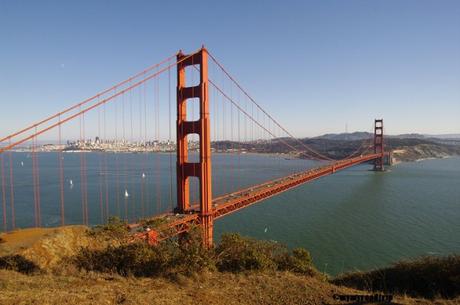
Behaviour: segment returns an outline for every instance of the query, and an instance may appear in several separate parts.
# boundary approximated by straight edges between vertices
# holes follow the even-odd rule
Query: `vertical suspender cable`
[[[130,152],[128,153],[129,159],[129,166],[128,175],[131,193],[128,195],[131,199],[129,203],[129,207],[131,210],[131,215],[132,219],[136,219],[136,201],[134,189],[135,181],[134,183],[135,175],[135,171],[133,163],[135,155]],[[135,142],[134,138],[133,105],[133,90],[129,90],[129,95],[130,117],[130,146],[134,146]]]
[[[108,188],[109,190],[108,181],[108,160],[107,153],[106,149],[103,149],[104,153],[104,168],[105,188],[105,217],[106,215],[105,221],[108,222],[109,214],[109,195]],[[103,130],[103,138],[104,139],[100,140],[102,144],[107,143],[107,138],[108,138],[106,130],[107,126],[106,119],[106,103],[104,103],[103,108],[103,119],[104,123]]]
[[[160,125],[159,121],[160,115],[160,108],[159,110],[160,105],[159,82],[159,78],[155,78],[154,82],[155,90],[154,108],[155,132],[155,137],[159,146],[160,142],[159,131]],[[160,158],[159,160],[160,154],[158,150],[155,155],[156,173],[156,190],[157,196],[156,213],[159,214],[161,210],[161,188],[160,184],[161,180],[160,165]]]
[[[63,159],[62,136],[62,128],[60,124],[59,125],[58,129],[59,147],[58,157],[59,169],[59,173],[60,195],[60,210],[61,222],[61,226],[65,226],[65,215],[64,194],[64,172]],[[61,121],[61,117],[59,114],[59,122]]]
[[[116,215],[121,218],[120,204],[119,199],[120,194],[119,167],[119,154],[115,152],[115,168],[116,198],[115,196],[116,204]],[[118,103],[114,103],[115,121],[115,130],[114,145],[117,146],[120,144],[118,138]],[[116,100],[119,100],[118,96]],[[116,93],[116,89],[114,89],[115,91]]]
[[[80,138],[79,142],[80,156],[80,185],[81,201],[82,219],[82,223],[85,224],[85,217],[84,202],[84,198],[83,179],[83,147],[82,128],[82,116],[79,116],[79,128]],[[80,109],[81,111],[81,106]]]
[[[168,68],[168,123],[168,139],[169,161],[169,179],[170,177],[169,186],[169,207],[170,211],[172,211],[174,206],[173,203],[173,164],[172,151],[170,147],[172,142],[172,125],[171,94],[171,68]]]
[[[102,155],[103,153],[101,149],[98,154],[99,172],[97,176],[98,176],[99,188],[99,201],[100,219],[101,223],[104,223],[104,210],[103,205],[102,178],[103,173],[102,164]],[[98,134],[99,144],[102,138],[101,133],[101,119],[100,108],[97,109],[98,113]],[[100,100],[99,97],[98,100]]]
[[[83,167],[84,179],[83,183],[84,191],[84,206],[85,220],[85,224],[88,225],[89,223],[88,199],[87,184],[87,161],[85,153],[83,153]],[[82,116],[83,139],[85,147],[86,147],[86,126],[85,113],[83,113]]]
[[[36,164],[36,151],[35,153],[36,147],[36,138],[34,137],[32,141],[32,170],[33,186],[34,206],[34,219],[35,227],[38,227],[38,221],[37,214],[38,210],[37,195],[37,183]]]
[[[14,178],[13,163],[13,159],[12,152],[10,149],[9,154],[9,162],[10,166],[9,166],[10,186],[10,199],[11,217],[11,221],[12,229],[14,230],[16,226],[15,224],[16,220],[15,213],[15,205],[14,186]],[[11,140],[10,138],[9,143],[11,146]]]
[[[128,212],[128,198],[129,194],[127,191],[127,153],[123,153],[123,176],[124,188],[123,192],[124,204],[124,216],[126,221],[130,220],[129,219]],[[122,109],[123,141],[123,146],[127,146],[126,134],[125,109],[125,101],[126,97],[125,93],[123,93],[122,100]]]
[[[145,216],[145,195],[144,197],[145,181],[146,177],[145,172],[147,149],[146,132],[145,121],[142,115],[143,113],[145,118],[145,88],[146,84],[144,83],[140,89],[139,96],[140,96],[139,101],[139,121],[140,137],[142,144],[142,150],[143,150],[141,163],[142,163],[141,186],[141,217],[144,218]],[[144,135],[142,138],[142,129],[144,131]]]
[[[7,218],[6,199],[6,188],[5,179],[4,160],[4,154],[2,153],[0,157],[1,157],[0,162],[1,162],[0,166],[1,174],[2,194],[2,211],[3,229],[5,233],[7,230]]]

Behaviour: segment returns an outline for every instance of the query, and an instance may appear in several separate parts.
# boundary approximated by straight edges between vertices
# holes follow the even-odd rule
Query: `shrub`
[[[74,262],[79,269],[110,273],[114,272],[124,276],[132,275],[139,276],[169,275],[172,273],[191,274],[205,269],[216,269],[212,257],[212,251],[202,247],[201,234],[195,230],[191,230],[190,233],[183,235],[180,244],[173,240],[165,241],[156,246],[151,246],[143,242],[139,242],[124,244],[117,246],[111,245],[102,250],[95,250],[87,248],[83,248],[74,258]]]
[[[123,239],[127,237],[129,230],[126,222],[117,217],[109,217],[108,223],[104,225],[100,225],[96,226],[89,231],[90,236],[99,237],[99,236],[108,239]]]
[[[244,237],[238,234],[230,233],[232,234],[224,234],[220,243],[216,249],[216,262],[218,270],[225,271],[238,272],[248,270],[276,270],[278,266],[277,263],[277,258],[287,253],[287,249],[284,247],[274,242],[268,241],[259,241],[252,238]]]
[[[168,251],[166,243],[156,247],[152,247],[145,243],[139,242],[137,243],[127,244],[120,246],[109,246],[105,249],[101,250],[91,250],[87,248],[83,248],[74,260],[78,268],[90,271],[106,272],[110,273],[114,272],[124,276],[132,275],[137,276],[150,276],[157,275],[167,269],[172,260],[170,256],[171,251]]]
[[[253,270],[265,271],[270,270],[285,270],[310,275],[314,274],[309,252],[303,249],[294,249],[290,254],[286,247],[272,241],[261,241],[251,238],[243,237],[238,234],[224,234],[220,243],[215,249],[207,249],[203,247],[202,233],[199,227],[195,227],[185,234],[179,236],[177,240],[164,241],[153,247],[144,242],[128,243],[123,243],[117,246],[111,245],[101,251],[88,248],[81,249],[80,253],[74,258],[75,265],[80,269],[91,271],[106,272],[110,273],[114,272],[124,276],[130,275],[139,276],[153,276],[160,275],[167,276],[183,274],[188,275],[205,270],[239,272]]]
[[[446,298],[452,298],[460,295],[460,255],[454,255],[446,257],[424,257],[409,261],[403,261],[396,263],[389,267],[366,272],[349,273],[338,277],[331,282],[360,289],[377,290],[392,293],[403,293],[415,297],[434,298],[440,296]]]
[[[187,233],[179,237],[179,241],[177,244],[179,248],[177,252],[175,265],[179,273],[190,275],[195,272],[206,270],[215,270],[216,268],[213,249],[207,249],[203,247],[202,232],[200,227],[194,227]]]
[[[4,269],[13,270],[22,273],[27,274],[31,274],[40,271],[39,267],[36,264],[20,255],[9,255],[1,257],[0,258],[0,269]]]
[[[290,253],[286,253],[282,255],[282,256],[278,258],[278,269],[288,271],[299,273],[307,275],[315,275],[315,269],[313,268],[312,261],[310,254],[306,249],[300,248],[296,248]]]

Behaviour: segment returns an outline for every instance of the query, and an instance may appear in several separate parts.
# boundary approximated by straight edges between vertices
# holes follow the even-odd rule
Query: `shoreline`
[[[392,165],[393,166],[397,165],[397,164],[413,162],[421,162],[431,160],[452,159],[450,158],[453,158],[460,157],[460,156],[456,155],[447,155],[449,156],[435,157],[431,157],[421,158],[410,160],[402,160],[397,158],[393,158]]]
[[[275,153],[271,152],[267,153],[261,152],[250,152],[246,151],[242,152],[230,151],[213,151],[212,154],[217,154],[221,155],[225,154],[232,155],[247,155],[256,156],[279,157],[283,158],[286,160],[301,160],[318,161],[311,159],[304,159],[300,158],[297,154],[289,153]],[[115,150],[65,150],[61,153],[98,153],[121,154],[160,154],[165,155],[176,154],[176,151],[131,151],[121,150],[123,151]],[[446,159],[460,157],[460,155],[445,155],[437,157],[426,157],[414,159],[403,159],[396,157],[392,156],[392,166],[402,163],[411,162],[422,162],[427,160]],[[19,149],[17,150],[13,150],[10,152],[19,153],[32,153],[32,151],[25,149]],[[36,151],[36,153],[59,153],[59,151],[49,150],[42,151]],[[190,153],[199,153],[196,151],[190,151]]]

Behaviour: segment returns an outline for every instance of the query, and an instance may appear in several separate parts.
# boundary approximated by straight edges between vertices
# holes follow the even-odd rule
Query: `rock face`
[[[460,147],[452,147],[433,144],[419,144],[412,146],[402,146],[398,147],[392,151],[393,157],[394,162],[399,162],[416,161],[425,159],[436,158],[447,158],[447,157],[460,154]]]

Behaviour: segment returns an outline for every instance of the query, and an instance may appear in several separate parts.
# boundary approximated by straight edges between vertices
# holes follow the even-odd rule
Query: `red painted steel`
[[[210,128],[209,110],[208,87],[208,57],[207,50],[203,47],[200,51],[190,56],[185,56],[182,52],[178,52],[177,59],[178,62],[177,67],[177,198],[178,202],[177,211],[180,213],[187,213],[190,209],[190,199],[189,178],[194,176],[199,179],[200,201],[199,219],[203,230],[203,242],[208,247],[212,245],[213,235],[212,193],[211,184],[211,151]],[[200,143],[199,162],[188,162],[188,147],[187,134],[199,134]],[[186,87],[186,77],[185,68],[188,66],[199,66],[200,78],[200,83],[194,87]],[[200,116],[198,120],[194,121],[187,121],[187,99],[198,98],[200,107]]]
[[[20,139],[14,142],[11,142],[11,138],[13,138],[13,134],[3,139],[9,139],[9,144],[5,146],[0,147],[0,154],[10,150],[13,148],[49,131],[70,121],[83,116],[86,113],[109,102],[113,101],[116,97],[121,96],[132,89],[136,88],[150,80],[158,76],[169,69],[179,64],[183,61],[185,61],[195,54],[195,53],[183,57],[180,61],[168,65],[160,69],[154,73],[135,83],[92,105],[80,110],[76,113],[68,116],[49,126],[44,127],[40,130],[29,135],[25,135]],[[60,114],[57,114],[43,121],[47,121],[52,118],[56,117]],[[17,133],[18,134],[22,134],[23,130]],[[40,125],[36,123],[33,127]],[[83,105],[80,102],[79,106]],[[72,109],[76,109],[73,106]],[[30,128],[25,128],[28,130]]]
[[[383,128],[383,119],[376,119],[374,125],[374,153],[380,155],[380,158],[376,158],[374,162],[374,170],[377,171],[383,171],[384,169],[384,149]]]
[[[336,161],[311,149],[297,140],[305,150],[301,151],[295,146],[286,142],[268,127],[254,118],[254,112],[243,108],[228,94],[208,78],[208,56],[210,56],[224,73],[249,100],[269,118],[278,127],[292,137],[294,137],[259,106],[224,68],[203,47],[196,52],[185,56],[181,51],[177,55],[177,61],[170,64],[170,58],[104,91],[93,97],[0,140],[2,142],[8,140],[8,144],[0,147],[1,165],[3,225],[6,230],[6,198],[5,171],[3,161],[3,153],[9,151],[11,226],[15,228],[13,160],[10,149],[30,140],[33,142],[33,170],[36,226],[40,226],[40,187],[38,161],[35,149],[37,136],[55,128],[59,128],[59,141],[61,145],[61,125],[80,117],[80,141],[85,139],[85,113],[99,107],[104,107],[104,139],[105,137],[105,105],[116,98],[156,77],[175,66],[177,69],[177,214],[163,214],[167,222],[161,227],[136,234],[153,245],[160,241],[189,231],[192,226],[200,225],[203,230],[203,242],[208,247],[212,246],[213,238],[213,224],[214,220],[311,181],[364,162],[374,161],[374,170],[384,170],[384,156],[383,119],[375,120],[374,133],[374,153]],[[295,151],[313,158],[333,161],[333,163],[293,174],[212,199],[211,147],[208,86],[214,86],[216,91],[231,103],[230,114],[230,125],[233,133],[233,107],[252,121],[266,133],[276,138]],[[84,223],[88,223],[87,168],[85,155],[81,153],[81,178],[82,208]],[[199,162],[189,162],[187,136],[191,134],[197,134],[200,140],[199,151]],[[187,121],[187,103],[188,99],[199,99],[200,115],[196,121]],[[197,177],[199,181],[199,204],[191,206],[190,201],[189,177]],[[189,66],[193,67],[200,73],[200,81],[197,86],[186,87],[186,70]],[[61,204],[61,224],[64,224],[63,160],[59,153],[59,169]],[[100,180],[100,195],[101,215],[103,215],[102,180]],[[108,188],[106,179],[106,216],[108,216]],[[128,217],[127,202],[125,198],[125,216]],[[157,70],[148,76],[144,73],[152,71],[156,66]],[[108,92],[115,90],[110,96],[102,98]],[[351,155],[357,155],[364,144]],[[133,132],[132,117],[131,118],[131,141]],[[107,162],[105,158],[105,173],[107,173]],[[141,205],[144,200],[142,188]],[[166,67],[160,67],[162,63],[167,63]],[[144,78],[132,83],[141,76]],[[58,117],[58,122],[51,122]],[[123,139],[125,131],[123,122]],[[98,134],[102,133],[99,126]],[[148,116],[144,113],[146,122]],[[70,113],[74,109],[77,113]],[[158,125],[159,117],[155,121]],[[99,170],[102,172],[102,163]],[[156,131],[159,138],[157,125]],[[60,117],[66,113],[66,117]],[[238,124],[238,136],[240,128]]]
[[[286,191],[319,178],[333,174],[339,171],[355,165],[375,160],[383,156],[379,153],[375,154],[363,155],[357,157],[335,162],[331,164],[311,169],[257,185],[229,194],[216,198],[212,202],[212,210],[211,214],[214,220],[222,217]],[[194,211],[194,205],[187,211],[191,214],[165,214],[159,217],[169,218],[169,222],[157,229],[154,235],[157,240],[149,240],[149,243],[154,244],[158,242],[175,236],[188,231],[193,226],[203,224],[199,213]],[[148,240],[147,235],[143,238]]]
[[[9,140],[43,124],[59,117],[59,121],[62,115],[67,113],[80,107],[104,95],[109,92],[118,88],[142,76],[156,68],[157,68],[173,59],[174,55],[156,64],[151,66],[146,69],[111,87],[100,92],[92,97],[85,100],[47,118],[31,125],[25,128],[5,137],[0,139],[0,143]]]

